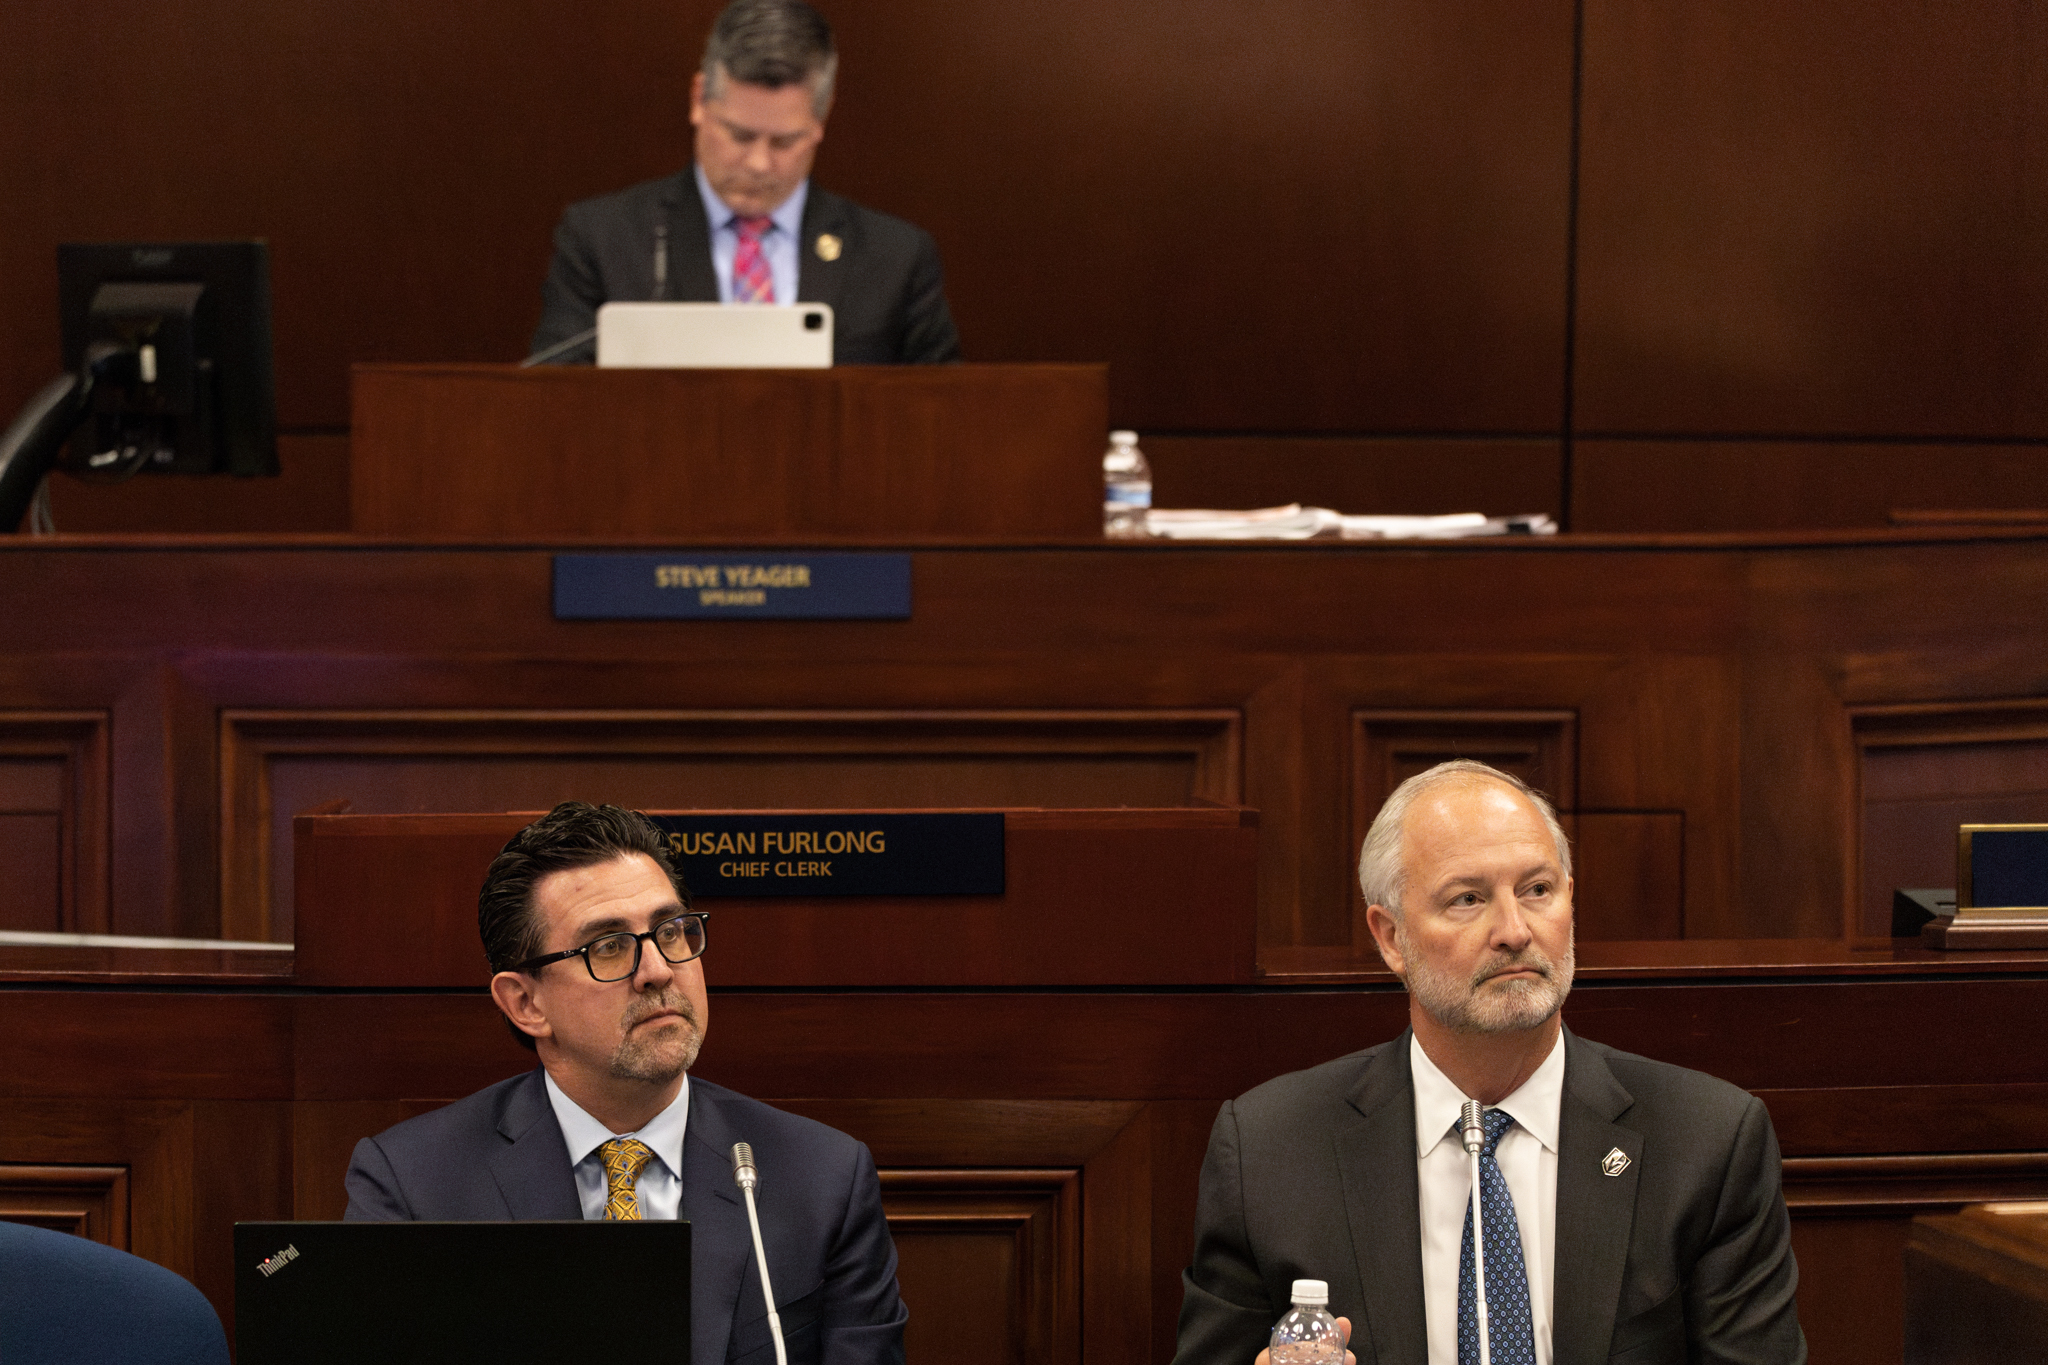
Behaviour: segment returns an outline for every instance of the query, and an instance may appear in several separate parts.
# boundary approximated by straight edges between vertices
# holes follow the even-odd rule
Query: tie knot
[[[735,216],[733,221],[735,229],[743,240],[758,244],[761,239],[773,226],[772,216]]]
[[[1484,1110],[1482,1121],[1485,1135],[1484,1152],[1489,1155],[1494,1153],[1503,1137],[1515,1124],[1514,1118],[1504,1110],[1495,1108]]]
[[[613,1138],[601,1144],[599,1150],[602,1162],[608,1174],[613,1180],[630,1182],[636,1178],[653,1154],[647,1145],[634,1138]]]

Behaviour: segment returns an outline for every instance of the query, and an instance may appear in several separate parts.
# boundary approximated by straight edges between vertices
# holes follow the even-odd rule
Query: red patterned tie
[[[773,275],[761,247],[761,239],[774,223],[769,216],[735,217],[733,223],[739,238],[733,262],[732,298],[735,303],[775,303]]]

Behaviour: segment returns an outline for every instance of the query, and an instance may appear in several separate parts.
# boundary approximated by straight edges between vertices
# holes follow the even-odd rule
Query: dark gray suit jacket
[[[1775,1137],[1762,1103],[1720,1080],[1578,1039],[1567,1031],[1558,1167],[1552,1337],[1554,1365],[1738,1362],[1796,1365],[1807,1355],[1793,1300],[1797,1281]],[[1359,1365],[1419,1365],[1427,1359],[1409,1034],[1397,1040],[1266,1084],[1223,1106],[1213,1130],[1201,1181],[1194,1262],[1186,1272],[1176,1360],[1187,1365],[1249,1365],[1289,1303],[1295,1278],[1328,1280],[1332,1313],[1350,1317]],[[1620,1176],[1604,1175],[1602,1159],[1617,1147],[1630,1159]]]
[[[938,250],[930,235],[906,221],[867,209],[812,184],[806,198],[799,251],[799,302],[825,303],[834,309],[834,364],[945,363],[960,359],[958,338],[945,297]],[[595,326],[596,309],[605,301],[654,299],[657,224],[667,224],[667,300],[716,303],[720,296],[710,252],[710,229],[691,168],[679,174],[569,206],[556,229],[554,257],[543,290],[543,312],[529,351],[536,354]],[[830,262],[818,255],[817,242],[824,233],[839,238],[841,252]],[[595,344],[570,349],[556,363],[590,363]]]
[[[681,1216],[692,1223],[691,1360],[697,1365],[775,1361],[749,1226],[729,1161],[733,1142],[750,1142],[763,1175],[756,1197],[789,1360],[834,1365],[901,1365],[906,1314],[896,1283],[896,1253],[881,1210],[879,1180],[867,1147],[844,1134],[693,1077],[686,1130]],[[537,1069],[358,1142],[346,1178],[349,1220],[574,1220],[582,1217],[566,1143],[547,1097],[541,1070]]]

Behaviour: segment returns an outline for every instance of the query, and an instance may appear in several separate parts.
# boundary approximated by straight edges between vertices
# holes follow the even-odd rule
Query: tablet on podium
[[[685,1221],[452,1222],[242,1222],[234,1227],[236,1356],[241,1365],[360,1365],[374,1359],[530,1359],[547,1361],[687,1358],[690,1338],[690,1224]]]

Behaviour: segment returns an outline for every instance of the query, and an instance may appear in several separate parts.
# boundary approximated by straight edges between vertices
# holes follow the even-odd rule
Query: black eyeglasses
[[[575,949],[539,956],[513,966],[510,970],[528,972],[558,961],[581,955],[592,977],[599,982],[621,981],[638,973],[643,942],[651,940],[667,963],[681,965],[702,956],[707,944],[706,922],[709,913],[693,911],[665,920],[644,933],[621,932],[605,935]]]

